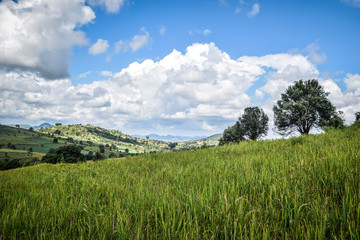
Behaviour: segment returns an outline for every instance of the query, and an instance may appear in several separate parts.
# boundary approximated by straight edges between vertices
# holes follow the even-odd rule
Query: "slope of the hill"
[[[55,126],[44,129],[37,130],[40,132],[55,136],[62,138],[69,139],[69,141],[75,141],[81,144],[94,146],[89,148],[93,151],[99,151],[98,145],[104,145],[108,148],[116,149],[121,152],[125,152],[126,149],[128,149],[130,153],[140,153],[156,151],[163,151],[169,149],[168,145],[163,142],[155,140],[148,140],[135,138],[125,134],[117,130],[110,130],[103,128],[90,125],[83,125],[79,124],[75,125],[65,125]]]
[[[341,131],[330,131],[324,134],[306,136],[285,140],[242,142],[240,144],[193,151],[149,154],[125,158],[75,164],[41,164],[36,166],[0,172],[0,209],[1,213],[0,239],[150,239],[338,239],[360,239],[360,129],[352,127]]]

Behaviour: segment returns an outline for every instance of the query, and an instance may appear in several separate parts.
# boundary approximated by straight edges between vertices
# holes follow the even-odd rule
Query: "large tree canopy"
[[[325,92],[323,88],[315,78],[311,80],[303,81],[304,80],[296,81],[294,85],[287,88],[286,92],[281,95],[281,98],[273,108],[274,114],[274,123],[279,133],[283,135],[287,135],[293,132],[297,131],[303,134],[308,134],[312,128],[324,127],[330,123],[333,118],[337,116],[336,113],[335,108],[327,97],[330,93]]]

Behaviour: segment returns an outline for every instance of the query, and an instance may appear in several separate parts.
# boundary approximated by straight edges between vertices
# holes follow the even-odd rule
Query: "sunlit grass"
[[[46,164],[0,172],[0,208],[1,212],[0,239],[185,239],[360,239],[360,186],[359,182],[360,168],[360,130],[348,129],[344,131],[332,131],[322,135],[308,136],[287,140],[249,142],[203,150],[150,154],[134,157],[76,164],[62,164],[54,165]]]

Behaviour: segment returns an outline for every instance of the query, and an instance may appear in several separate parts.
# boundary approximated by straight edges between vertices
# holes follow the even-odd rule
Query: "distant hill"
[[[48,134],[52,136],[68,139],[67,143],[68,142],[75,142],[79,144],[91,145],[85,149],[91,149],[91,151],[95,152],[99,150],[99,145],[105,145],[105,153],[108,149],[108,154],[116,148],[116,152],[125,152],[126,149],[128,149],[130,153],[138,153],[163,151],[169,149],[168,145],[164,142],[157,140],[149,140],[137,138],[123,133],[117,130],[110,130],[96,126],[76,124],[77,125],[66,125],[54,126],[47,128],[40,129],[37,131]]]
[[[43,123],[38,126],[33,126],[33,129],[38,130],[36,129],[47,128],[55,126],[49,123]]]
[[[165,135],[151,134],[147,136],[149,136],[149,139],[158,140],[168,142],[176,142],[193,141],[200,140],[206,138],[203,136],[181,136]],[[143,139],[146,139],[146,136],[138,135],[132,135],[135,137]]]
[[[202,139],[202,140],[206,140],[219,141],[223,134],[216,134],[212,135],[208,137]]]
[[[6,126],[15,127],[13,128],[17,127],[16,128],[18,127],[24,129],[28,129],[32,126],[25,124],[3,124]]]

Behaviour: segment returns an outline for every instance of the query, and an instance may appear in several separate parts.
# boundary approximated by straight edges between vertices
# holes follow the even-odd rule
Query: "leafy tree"
[[[168,145],[171,151],[172,150],[179,144],[176,142],[172,143],[174,142],[172,142],[168,144]]]
[[[268,120],[269,120],[268,116],[264,113],[263,109],[259,109],[259,107],[248,107],[244,109],[244,114],[239,118],[239,122],[242,129],[243,129],[243,133],[248,139],[255,140],[266,135],[268,130]]]
[[[55,150],[54,149],[50,149],[46,155],[42,158],[42,162],[51,163],[55,164],[58,163],[62,162],[69,163],[74,163],[78,162],[85,161],[85,157],[81,152],[80,148],[79,148],[75,146],[71,145],[69,146],[63,146]]]
[[[55,123],[56,126],[61,126],[63,124],[61,123]]]
[[[54,144],[58,143],[58,138],[54,138],[53,141],[53,143],[56,143]]]
[[[62,132],[59,130],[55,130],[55,132],[54,133],[58,135]]]
[[[302,134],[308,134],[312,128],[315,128],[327,126],[332,118],[336,116],[335,108],[327,97],[330,93],[325,92],[323,88],[315,78],[311,80],[303,81],[304,80],[296,81],[294,85],[287,88],[286,92],[281,95],[281,98],[273,108],[274,114],[274,123],[279,133],[283,135],[287,135],[293,132],[297,131]]]
[[[244,137],[244,133],[243,129],[242,129],[239,121],[237,121],[234,125],[225,129],[222,137],[220,138],[219,143],[220,146],[223,145],[230,143],[237,143],[246,139]]]
[[[105,146],[101,144],[99,146],[100,153],[105,153]]]
[[[30,126],[29,131],[34,131],[34,129],[35,128],[31,127]]]
[[[94,155],[92,151],[89,151],[87,155],[85,156],[86,158],[86,160],[92,160],[94,157]]]
[[[97,152],[96,151],[94,160],[101,160],[105,159],[105,157],[102,153],[101,155],[101,152]]]
[[[355,121],[360,121],[360,112],[356,112],[355,115],[355,119],[356,117]]]

